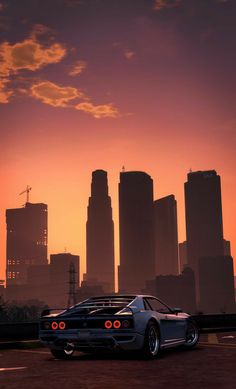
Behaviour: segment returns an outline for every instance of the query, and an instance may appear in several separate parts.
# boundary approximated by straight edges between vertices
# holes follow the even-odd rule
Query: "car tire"
[[[62,359],[67,360],[71,359],[73,354],[74,354],[74,350],[69,350],[71,351],[64,349],[60,350],[56,349],[52,349],[50,350],[52,355],[57,359]]]
[[[160,351],[160,333],[158,327],[155,323],[156,322],[150,321],[147,325],[145,333],[143,349],[142,350],[142,355],[147,359],[153,359],[157,357],[159,355]]]
[[[184,344],[184,348],[187,349],[191,349],[197,345],[199,338],[199,330],[195,322],[189,320],[187,325],[186,336],[186,343]]]

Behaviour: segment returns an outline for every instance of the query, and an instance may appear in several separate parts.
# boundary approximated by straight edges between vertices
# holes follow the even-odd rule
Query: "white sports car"
[[[53,355],[57,358],[64,359],[70,359],[75,351],[90,352],[101,350],[134,350],[141,351],[143,355],[148,358],[153,358],[157,356],[162,349],[179,346],[182,345],[187,348],[192,348],[197,344],[199,337],[199,331],[196,324],[187,313],[183,313],[180,308],[171,308],[154,296],[144,295],[129,295],[117,294],[90,298],[56,314],[50,314],[50,310],[43,313],[40,322],[40,327],[39,336],[42,343],[49,347]]]

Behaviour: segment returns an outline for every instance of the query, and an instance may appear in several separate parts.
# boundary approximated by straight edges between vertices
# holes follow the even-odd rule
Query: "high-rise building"
[[[114,292],[115,286],[115,279],[114,272],[115,268],[114,261],[114,224],[112,218],[112,214],[111,199],[108,193],[107,172],[102,170],[97,170],[92,173],[91,198],[89,198],[88,213],[88,217],[86,227],[87,269],[86,279],[89,283],[94,282],[94,284],[101,284],[105,292]]]
[[[187,242],[185,241],[180,243],[179,244],[179,258],[180,272],[182,272],[187,265],[188,261],[187,260]]]
[[[236,311],[235,299],[234,282],[233,259],[229,256],[218,256],[212,257],[203,257],[199,259],[199,280],[200,302],[200,310],[204,313],[235,313]]]
[[[119,291],[124,292],[139,293],[145,286],[145,282],[150,279],[154,279],[155,273],[154,232],[153,192],[153,181],[149,175],[143,172],[138,171],[120,172],[119,195],[119,217],[120,239],[120,255],[119,278]]]
[[[154,201],[154,208],[155,250],[155,257],[156,275],[179,275],[178,250],[178,242],[177,219],[177,208],[176,201],[174,195],[170,195],[163,198]]]
[[[188,179],[185,185],[185,199],[186,221],[187,248],[188,264],[194,270],[196,279],[196,286],[198,291],[198,262],[200,257],[220,256],[224,255],[223,232],[222,213],[220,176],[213,170],[205,171],[190,172],[188,175]]]
[[[21,285],[27,283],[27,270],[30,265],[47,265],[47,205],[42,203],[34,204],[27,202],[23,208],[11,209],[6,210],[7,237],[6,274],[6,285]]]
[[[195,278],[192,269],[186,267],[182,273],[178,275],[164,275],[156,276],[155,279],[146,282],[146,287],[144,293],[156,296],[167,303],[171,307],[180,307],[184,311],[190,313],[196,313],[196,305],[195,282]]]
[[[71,264],[73,264],[75,276],[75,289],[79,288],[80,282],[80,258],[78,255],[74,255],[70,253],[59,253],[50,255],[50,275],[51,285],[56,293],[57,299],[57,305],[63,307],[67,305],[70,283],[70,274]]]

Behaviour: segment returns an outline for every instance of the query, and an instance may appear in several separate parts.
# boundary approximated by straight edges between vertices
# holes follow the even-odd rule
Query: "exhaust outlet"
[[[73,343],[68,343],[70,342],[66,343],[66,345],[64,349],[65,350],[68,352],[70,352],[74,351],[75,347]]]

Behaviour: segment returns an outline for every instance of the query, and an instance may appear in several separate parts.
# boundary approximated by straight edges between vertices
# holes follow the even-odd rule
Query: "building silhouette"
[[[138,171],[120,172],[119,195],[119,214],[120,248],[119,283],[119,291],[126,292],[138,293],[144,288],[146,280],[152,279],[155,275],[154,237],[154,223],[153,200],[153,181],[149,175],[143,172]]]
[[[194,270],[195,274],[197,290],[197,301],[199,296],[198,289],[199,291],[198,272],[198,266],[199,258],[204,257],[214,257],[224,255],[223,232],[222,213],[220,176],[213,170],[205,171],[190,172],[188,175],[188,179],[185,185],[185,200],[186,222],[187,249],[188,265]],[[214,272],[214,266],[212,270]]]
[[[75,280],[75,286],[74,284],[75,289],[79,288],[80,282],[80,258],[78,255],[74,255],[70,253],[59,253],[50,255],[50,282],[52,290],[55,295],[56,292],[56,298],[57,306],[66,307],[67,305],[70,289],[70,284],[71,280],[70,278],[71,266],[73,265]]]
[[[143,292],[149,294],[156,296],[162,300],[166,303],[171,307],[179,307],[184,311],[190,313],[196,313],[196,301],[195,280],[194,273],[191,269],[186,267],[180,275],[162,275],[158,276],[154,279],[146,282],[146,288]]]
[[[177,208],[176,201],[174,195],[170,195],[154,201],[154,212],[155,246],[155,257],[156,275],[179,275],[178,250],[178,242],[177,219]]]
[[[182,272],[187,265],[188,262],[187,257],[187,242],[185,241],[180,243],[179,244],[179,260],[180,272]]]
[[[236,312],[234,282],[233,260],[231,256],[214,256],[210,257],[203,257],[199,259],[199,281],[200,303],[200,310],[204,313],[232,313]]]
[[[112,218],[112,214],[111,199],[108,193],[107,172],[102,170],[97,170],[92,173],[91,196],[89,199],[88,210],[88,215],[86,227],[87,272],[86,279],[89,283],[101,284],[105,292],[114,292],[115,286],[115,277],[114,272],[115,268],[114,259],[114,224]]]
[[[27,283],[27,270],[29,266],[38,265],[47,265],[47,205],[42,203],[34,204],[27,202],[23,208],[9,209],[6,210],[7,238],[6,271],[6,286],[21,285]]]

